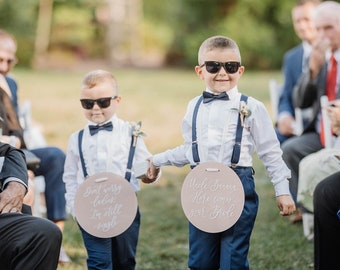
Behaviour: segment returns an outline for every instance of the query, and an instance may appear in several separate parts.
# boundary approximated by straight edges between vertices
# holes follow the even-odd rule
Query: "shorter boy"
[[[77,131],[70,136],[65,164],[63,179],[66,185],[66,201],[72,215],[76,218],[74,208],[74,203],[77,190],[87,175],[91,176],[97,173],[104,172],[110,172],[124,177],[126,173],[130,150],[133,130],[130,124],[118,118],[115,113],[122,98],[118,95],[118,89],[116,81],[112,74],[106,71],[100,70],[96,70],[89,73],[84,77],[81,88],[80,97],[80,101],[83,108],[84,116],[88,119],[88,123],[83,130],[81,147],[78,147],[79,132]],[[136,216],[130,227],[124,232],[116,237],[108,238],[99,238],[88,233],[79,225],[88,255],[87,262],[88,269],[113,270],[111,269],[130,270],[135,269],[136,262],[135,258],[139,232],[140,222],[140,214],[138,208]],[[151,156],[142,138],[138,138],[135,148],[134,162],[145,161]],[[140,188],[139,183],[133,173],[129,180],[133,189],[137,192]],[[146,176],[143,180],[150,183],[156,179],[147,179]],[[82,168],[82,161],[84,165]]]
[[[282,152],[270,118],[264,104],[251,97],[247,100],[240,101],[242,95],[238,91],[237,83],[244,71],[244,66],[241,66],[241,58],[238,46],[232,39],[221,36],[213,36],[202,43],[198,53],[198,61],[199,65],[195,67],[196,74],[206,83],[206,88],[202,95],[194,98],[189,103],[182,125],[184,144],[175,148],[153,156],[148,172],[152,177],[152,172],[158,167],[169,165],[182,166],[188,164],[194,166],[201,162],[219,162],[232,167],[241,180],[245,194],[245,204],[241,215],[236,224],[229,229],[219,233],[210,233],[201,231],[189,222],[189,260],[188,264],[190,269],[229,270],[249,270],[248,255],[250,237],[258,210],[258,195],[256,194],[253,176],[252,156],[256,149],[267,170],[274,185],[278,207],[281,215],[291,215],[295,210],[295,205],[290,195],[288,179],[291,173],[281,158]],[[232,160],[234,145],[240,145],[239,157]],[[241,140],[234,143],[238,129],[242,131]],[[197,143],[198,149],[194,147]]]

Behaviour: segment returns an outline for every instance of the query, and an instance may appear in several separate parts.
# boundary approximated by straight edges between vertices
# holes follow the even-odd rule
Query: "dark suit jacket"
[[[5,144],[0,142],[0,157],[4,157],[3,164],[0,173],[0,180],[1,186],[6,179],[10,177],[14,177],[19,179],[23,181],[27,186],[28,182],[28,177],[27,173],[25,157],[24,153],[20,150],[10,146],[11,145]]]
[[[302,73],[303,49],[302,43],[290,50],[284,55],[283,62],[283,70],[284,82],[278,106],[278,112],[279,114],[283,112],[289,112],[293,116],[295,116],[293,103],[292,100],[292,95],[294,87],[298,81]]]
[[[12,78],[8,76],[5,77],[5,78],[7,82],[10,89],[12,95],[11,99],[13,103],[15,109],[18,114],[19,107],[18,102],[18,89],[16,81]]]
[[[302,108],[313,107],[313,114],[312,121],[305,127],[304,132],[316,131],[315,126],[318,116],[321,111],[320,97],[325,94],[326,85],[327,69],[327,64],[325,63],[316,78],[313,81],[310,77],[310,73],[303,73],[293,91],[293,102],[296,107]],[[337,91],[337,98],[340,98],[340,88]]]

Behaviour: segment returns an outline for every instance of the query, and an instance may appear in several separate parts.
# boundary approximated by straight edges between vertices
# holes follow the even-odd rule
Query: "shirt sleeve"
[[[65,184],[66,192],[65,197],[67,205],[73,217],[75,217],[74,207],[74,203],[76,194],[78,187],[77,173],[79,168],[78,165],[79,160],[78,142],[77,134],[72,134],[69,139],[66,157],[65,161],[64,168],[63,180]]]
[[[253,139],[255,143],[256,149],[258,156],[263,163],[265,167],[274,186],[276,196],[282,195],[286,194],[286,195],[290,194],[289,189],[289,184],[288,179],[292,176],[290,171],[283,160],[282,155],[282,151],[274,130],[272,126],[272,122],[270,117],[263,103],[257,102],[255,108],[256,112],[254,113],[257,119],[253,118],[251,125]]]
[[[4,189],[7,183],[11,181],[15,181],[20,183],[24,185],[27,190],[28,184],[28,177],[27,170],[24,153],[20,150],[10,146],[7,144],[0,143],[0,156],[5,158],[1,159],[3,161],[0,174],[1,188]]]

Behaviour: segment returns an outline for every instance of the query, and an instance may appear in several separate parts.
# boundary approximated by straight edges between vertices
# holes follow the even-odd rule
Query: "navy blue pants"
[[[66,205],[65,194],[66,192],[65,185],[62,179],[64,169],[65,155],[63,151],[58,148],[54,147],[46,147],[29,150],[41,159],[39,168],[34,171],[35,176],[44,176],[45,182],[45,196],[47,212],[47,218],[52,221],[65,220],[67,216],[66,211]]]
[[[255,186],[253,176],[253,171],[251,167],[247,167],[245,168],[236,168],[235,170],[242,182],[245,194],[245,205],[239,220],[228,230],[218,233],[208,233],[200,230],[190,223],[189,224],[189,260],[188,265],[190,269],[195,270],[249,270],[249,264],[247,258],[251,233],[253,229],[258,209],[258,196],[255,190]]]
[[[87,263],[88,270],[134,270],[136,263],[135,259],[139,234],[140,222],[140,213],[138,208],[136,216],[133,222],[127,230],[118,236],[111,238],[98,238],[88,233],[79,225],[87,252],[88,256]]]

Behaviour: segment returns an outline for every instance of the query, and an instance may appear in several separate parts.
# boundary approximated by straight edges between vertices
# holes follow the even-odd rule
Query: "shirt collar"
[[[332,54],[333,54],[337,62],[338,63],[340,63],[339,60],[340,62],[340,49],[337,50],[333,53],[331,51],[327,51],[326,53],[326,57],[327,61],[328,62]]]
[[[310,45],[307,41],[303,41],[302,44],[303,50],[303,54],[305,58],[309,57],[310,54],[312,50],[312,48],[311,43]]]
[[[238,89],[236,85],[235,87],[234,87],[228,91],[226,91],[227,95],[228,93],[229,99],[232,99],[237,96],[238,92]],[[217,94],[213,92],[209,89],[207,87],[205,91],[213,94]]]

